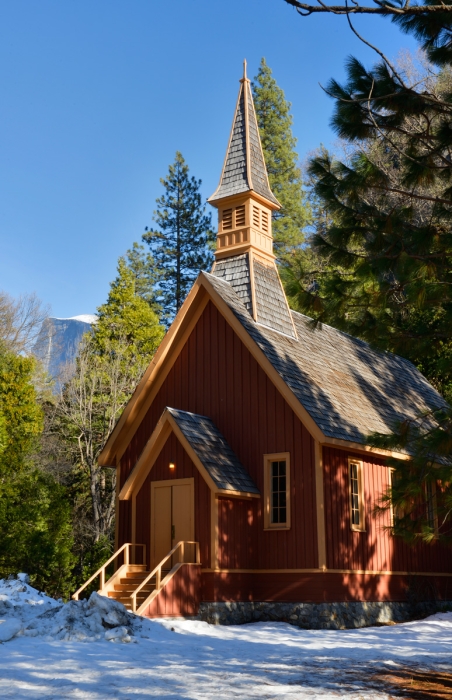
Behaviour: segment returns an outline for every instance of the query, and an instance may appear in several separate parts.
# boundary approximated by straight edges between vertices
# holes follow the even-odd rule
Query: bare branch
[[[319,0],[319,5],[313,5],[301,2],[298,0],[283,0],[288,4],[295,8],[298,13],[302,16],[308,16],[314,13],[330,13],[339,15],[366,14],[386,16],[393,15],[399,15],[412,16],[425,14],[446,13],[452,12],[452,6],[441,4],[429,6],[423,5],[411,5],[407,2],[400,8],[384,3],[377,3],[377,7],[359,5],[354,3],[353,6],[335,5],[327,5]]]

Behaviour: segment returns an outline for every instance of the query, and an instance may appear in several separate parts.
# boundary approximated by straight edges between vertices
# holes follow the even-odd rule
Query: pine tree
[[[430,16],[396,20],[423,41],[432,63],[421,80],[410,80],[405,71],[383,59],[370,71],[352,57],[347,63],[348,79],[345,86],[331,80],[327,90],[335,99],[334,124],[338,133],[349,145],[349,157],[341,160],[324,150],[311,162],[310,173],[315,183],[315,190],[332,222],[314,237],[314,251],[328,263],[324,275],[319,277],[317,288],[310,291],[300,278],[297,297],[301,308],[319,320],[328,322],[387,350],[395,351],[414,362],[450,401],[452,397],[452,73],[452,50],[443,27],[451,27],[452,17],[435,15],[434,21]],[[452,411],[438,400],[438,407],[427,414],[400,423],[391,434],[369,436],[370,444],[393,450],[402,449],[413,457],[409,461],[388,461],[396,468],[397,478],[383,500],[382,508],[394,507],[394,531],[410,541],[420,538],[431,542],[437,537],[452,540],[451,514],[452,494]],[[436,505],[440,527],[438,534],[432,516],[432,485],[439,481],[440,487]]]
[[[110,353],[115,342],[123,344],[126,349],[126,354],[139,356],[145,358],[146,363],[155,352],[164,334],[164,328],[160,325],[158,316],[145,299],[136,292],[137,276],[135,271],[127,264],[125,259],[121,257],[118,262],[118,275],[111,285],[107,301],[97,309],[98,319],[93,329],[92,340],[93,349],[105,357]],[[141,278],[142,288],[144,286]]]
[[[284,92],[277,84],[264,58],[262,58],[259,69],[252,86],[257,119],[271,188],[283,208],[273,214],[273,233],[275,252],[280,259],[286,259],[292,251],[304,242],[304,230],[310,218],[309,208],[306,202],[302,186],[301,171],[297,164],[296,139],[292,133],[292,124],[291,105],[285,98]]]
[[[134,242],[131,249],[126,252],[125,260],[127,266],[133,273],[135,280],[135,294],[145,300],[156,314],[161,316],[162,312],[162,308],[157,301],[157,293],[156,289],[158,282],[158,274],[154,259],[150,252],[146,251],[144,245]]]
[[[181,153],[177,151],[174,164],[169,167],[169,172],[166,178],[162,178],[161,182],[165,190],[164,194],[156,200],[157,209],[154,213],[154,220],[159,227],[144,234],[143,239],[150,247],[158,275],[157,292],[159,302],[171,320],[180,308],[193,282],[201,270],[209,269],[213,260],[209,242],[212,238],[212,228],[211,215],[206,213],[206,207],[202,204],[199,189],[202,181],[189,176],[189,169]]]
[[[43,426],[43,415],[33,383],[35,360],[3,350],[0,355],[0,578],[25,570],[30,576],[32,583],[54,595],[68,597],[72,583],[72,570],[73,564],[70,507],[66,488],[55,481],[50,474],[44,473],[35,466],[35,454],[39,447],[39,441]]]

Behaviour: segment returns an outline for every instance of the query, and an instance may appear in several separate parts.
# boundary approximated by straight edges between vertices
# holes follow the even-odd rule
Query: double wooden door
[[[152,567],[157,565],[179,541],[194,541],[194,478],[154,482],[151,483],[151,513],[152,517],[151,528],[151,535]]]

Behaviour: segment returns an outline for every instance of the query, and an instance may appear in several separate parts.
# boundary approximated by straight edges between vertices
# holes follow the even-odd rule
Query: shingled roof
[[[177,425],[218,488],[227,491],[258,494],[260,493],[253,481],[223,436],[210,418],[172,408],[167,408]]]
[[[241,82],[232,129],[219,185],[217,189],[209,199],[210,202],[234,195],[252,191],[262,196],[279,208],[280,204],[270,189],[259,133],[250,84],[249,80],[245,76]]]
[[[292,338],[273,329],[255,323],[231,284],[211,274],[203,273],[227,305],[325,435],[329,437],[364,444],[368,435],[373,432],[389,433],[398,421],[418,416],[422,412],[437,407],[446,407],[446,403],[412,363],[394,354],[375,350],[365,342],[324,324],[315,327],[309,317],[291,311],[298,338]]]

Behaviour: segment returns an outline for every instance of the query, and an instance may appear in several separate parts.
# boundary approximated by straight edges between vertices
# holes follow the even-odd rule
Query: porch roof
[[[183,435],[219,490],[250,493],[258,495],[260,492],[244,467],[241,463],[224,437],[210,418],[196,414],[172,408],[167,408]]]

